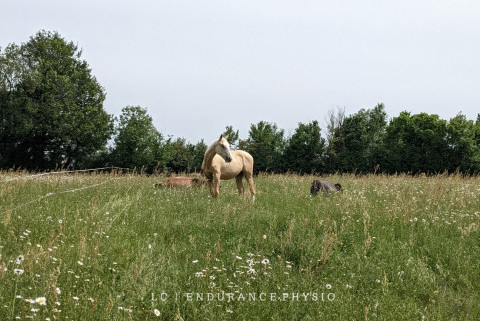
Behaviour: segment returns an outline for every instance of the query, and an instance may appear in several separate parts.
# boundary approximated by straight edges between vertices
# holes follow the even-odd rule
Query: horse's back
[[[249,165],[251,164],[253,168],[253,157],[248,152],[241,150],[234,150],[236,151],[232,151],[232,156],[237,157],[235,156],[240,157],[243,159],[243,163]]]
[[[242,172],[247,175],[253,173],[253,158],[248,152],[240,150],[232,151],[232,161],[227,163],[221,156],[215,154],[212,164],[212,171],[215,172],[217,171],[221,173],[221,179],[231,179],[235,177]],[[217,170],[214,169],[217,168]]]

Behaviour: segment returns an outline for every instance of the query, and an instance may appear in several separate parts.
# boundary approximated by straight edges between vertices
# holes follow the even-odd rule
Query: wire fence
[[[44,176],[62,174],[82,173],[89,172],[112,171],[124,171],[128,173],[132,173],[136,171],[133,169],[128,168],[116,167],[110,166],[112,167],[105,167],[89,169],[76,170],[58,171],[47,172],[29,175],[23,176],[12,177],[1,181],[0,182],[6,182],[18,180],[23,179],[32,179]]]
[[[73,193],[85,190],[106,184],[114,180],[118,179],[123,177],[113,177],[105,181],[86,186],[81,187],[58,192],[49,192],[44,195],[37,198],[21,204],[9,209],[0,212],[0,216],[4,215],[5,213],[12,212],[29,205],[40,201],[47,198],[57,195],[69,193]],[[13,181],[21,179],[32,179],[37,178],[48,175],[67,174],[87,172],[104,171],[108,170],[125,171],[133,174],[134,170],[128,168],[114,167],[102,167],[104,168],[85,169],[81,170],[61,171],[49,172],[36,174],[20,177],[16,177],[1,181],[6,182]]]

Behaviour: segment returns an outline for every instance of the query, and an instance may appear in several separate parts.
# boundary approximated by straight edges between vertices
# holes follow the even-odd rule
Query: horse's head
[[[232,155],[230,150],[230,146],[227,140],[228,137],[224,137],[222,134],[219,139],[216,141],[215,146],[215,153],[219,155],[228,163],[232,161]]]

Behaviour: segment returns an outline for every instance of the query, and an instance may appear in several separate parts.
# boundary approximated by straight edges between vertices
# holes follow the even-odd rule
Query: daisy
[[[18,266],[20,264],[24,261],[24,257],[23,255],[19,255],[16,260],[15,262]]]
[[[40,305],[46,305],[46,298],[44,297],[39,297],[35,299],[35,302],[39,304]]]
[[[24,272],[24,270],[22,269],[14,269],[13,272],[17,275],[22,275]]]
[[[155,316],[159,317],[161,314],[159,310],[158,309],[154,309],[154,312]]]

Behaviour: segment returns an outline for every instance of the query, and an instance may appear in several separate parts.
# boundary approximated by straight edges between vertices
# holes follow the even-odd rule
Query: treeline
[[[92,75],[88,63],[81,59],[81,51],[74,43],[66,41],[57,33],[41,31],[21,45],[11,44],[0,51],[0,167],[4,169],[21,168],[32,170],[49,170],[57,168],[78,168],[113,166],[142,169],[147,172],[199,172],[206,147],[204,140],[193,145],[182,138],[166,137],[157,131],[147,110],[139,106],[126,106],[118,118],[104,111],[105,90]],[[467,174],[480,173],[480,114],[474,122],[461,114],[447,121],[426,113],[412,115],[406,111],[388,120],[383,103],[373,107],[347,116],[341,109],[330,111],[323,134],[318,121],[298,125],[293,134],[287,137],[283,129],[278,128],[276,124],[263,121],[251,125],[247,139],[239,139],[238,131],[227,125],[225,131],[233,147],[251,152],[255,160],[255,171],[276,173],[293,172],[304,174],[317,173],[420,173],[461,172]]]
[[[423,173],[432,174],[446,172],[460,172],[466,174],[475,174],[480,172],[480,115],[473,121],[460,114],[446,122],[437,116],[424,113],[412,115],[404,111],[398,116],[388,120],[383,103],[371,109],[363,109],[353,115],[345,116],[343,111],[330,112],[326,127],[326,138],[322,137],[318,121],[305,124],[300,123],[291,137],[284,138],[284,131],[269,123],[261,122],[256,125],[251,125],[248,139],[239,143],[239,147],[248,151],[255,157],[255,171],[310,173],[407,173],[414,174]]]

